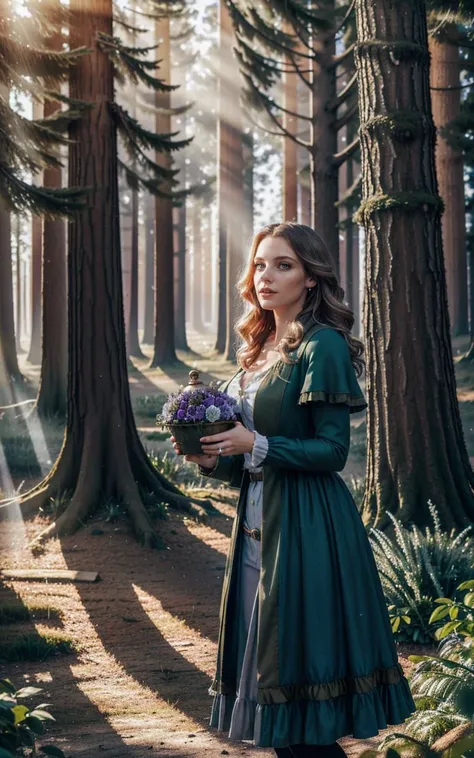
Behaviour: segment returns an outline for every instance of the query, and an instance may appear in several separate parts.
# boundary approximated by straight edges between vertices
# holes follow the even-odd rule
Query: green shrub
[[[428,621],[435,606],[435,599],[441,597],[454,597],[458,583],[473,578],[473,548],[472,527],[468,527],[455,537],[453,530],[449,533],[442,531],[435,506],[428,502],[434,527],[431,531],[427,526],[424,532],[414,525],[407,528],[390,514],[395,530],[395,543],[380,530],[371,529],[369,535],[390,614],[393,631],[399,641],[412,641],[423,644],[432,642],[437,627]]]
[[[51,758],[65,758],[63,752],[57,747],[53,745],[36,745],[36,737],[44,734],[44,721],[49,720],[55,721],[54,717],[47,710],[49,703],[42,703],[32,710],[18,701],[43,691],[39,688],[33,687],[27,687],[17,690],[9,679],[2,679],[0,683],[0,752],[1,758],[16,758],[20,755],[36,755],[38,750]]]
[[[166,400],[166,394],[161,393],[151,395],[137,396],[132,399],[133,412],[138,415],[155,418],[157,414],[161,412],[163,405]]]

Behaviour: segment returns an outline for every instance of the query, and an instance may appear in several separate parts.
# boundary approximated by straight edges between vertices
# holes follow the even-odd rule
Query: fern
[[[443,532],[435,505],[429,500],[428,504],[433,524],[433,528],[426,527],[424,532],[414,525],[406,527],[389,513],[394,526],[395,540],[391,539],[379,529],[371,529],[369,535],[392,622],[392,628],[399,641],[410,640],[421,643],[432,642],[437,626],[429,624],[429,618],[435,606],[433,601],[439,597],[454,597],[459,583],[473,577],[473,548],[472,526],[467,527],[455,537],[453,532]]]

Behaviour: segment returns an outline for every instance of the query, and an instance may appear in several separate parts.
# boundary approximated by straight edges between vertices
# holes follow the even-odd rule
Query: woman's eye
[[[291,268],[291,265],[287,263],[283,262],[282,262],[278,265],[281,266],[286,266],[287,268]],[[255,266],[256,269],[259,270],[259,267],[265,265],[262,263],[256,263]]]

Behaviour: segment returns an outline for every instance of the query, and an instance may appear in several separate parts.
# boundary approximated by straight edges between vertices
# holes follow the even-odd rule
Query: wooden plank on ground
[[[49,580],[58,581],[89,582],[93,582],[99,580],[99,573],[92,571],[83,571],[52,569],[16,569],[6,570],[0,570],[0,575],[5,579]]]

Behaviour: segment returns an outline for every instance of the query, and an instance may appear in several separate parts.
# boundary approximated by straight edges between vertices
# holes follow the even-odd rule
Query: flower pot
[[[179,445],[183,454],[204,454],[202,448],[200,441],[200,437],[215,435],[232,429],[235,425],[235,421],[217,421],[215,422],[201,421],[193,423],[168,423],[166,426]]]

